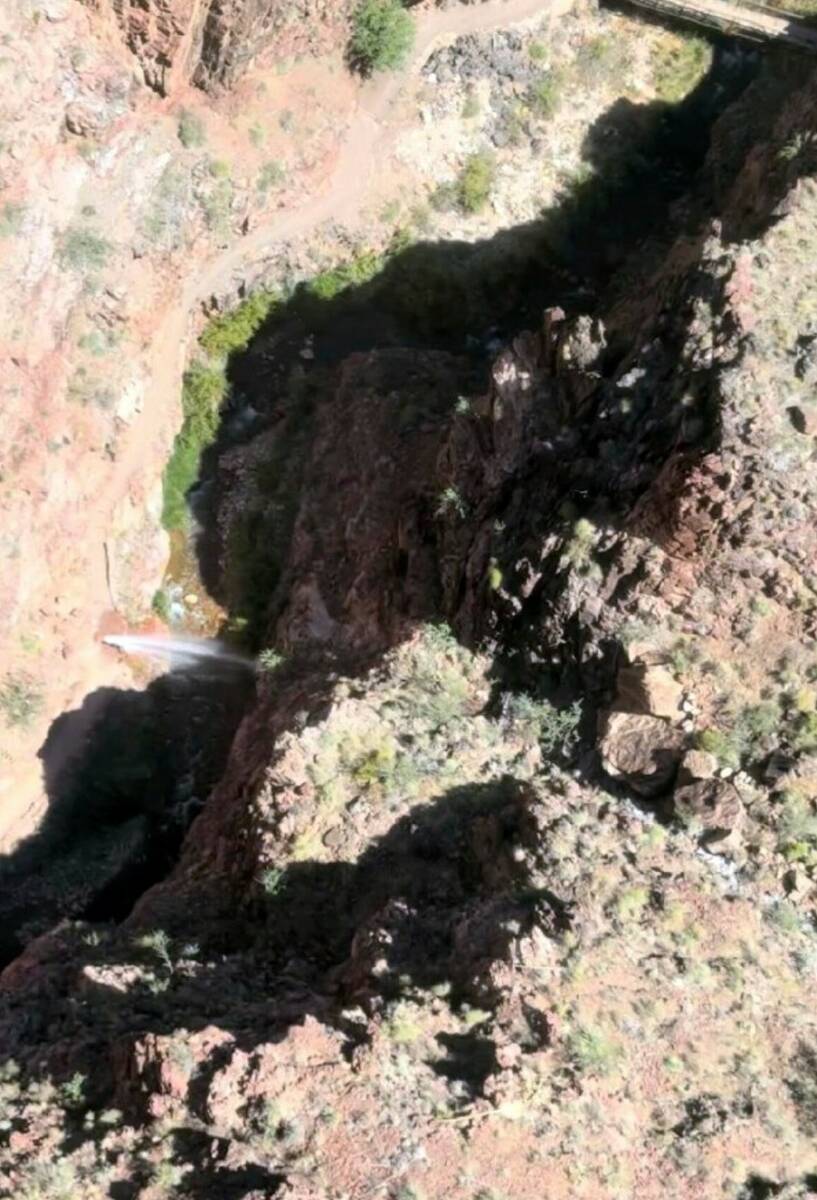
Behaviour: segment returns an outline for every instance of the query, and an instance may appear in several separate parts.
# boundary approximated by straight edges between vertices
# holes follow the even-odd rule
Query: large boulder
[[[610,711],[601,718],[599,749],[605,771],[615,778],[620,778],[642,796],[653,797],[668,789],[674,778],[681,755],[683,740],[682,732],[665,719],[647,714]]]
[[[699,780],[676,789],[673,798],[675,813],[684,823],[700,825],[706,833],[708,840],[717,840],[737,831],[742,824],[744,812],[743,804],[737,788],[728,780],[712,778]]]

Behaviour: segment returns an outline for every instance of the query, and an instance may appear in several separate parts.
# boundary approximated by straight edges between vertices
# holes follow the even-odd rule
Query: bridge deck
[[[728,0],[630,0],[635,4],[670,16],[683,17],[693,22],[714,27],[724,32],[757,40],[783,42],[817,53],[817,29],[794,14],[770,8],[759,3],[732,3]]]

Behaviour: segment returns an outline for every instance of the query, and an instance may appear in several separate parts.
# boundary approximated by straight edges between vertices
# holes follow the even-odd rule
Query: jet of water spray
[[[160,635],[108,635],[102,639],[105,644],[119,649],[128,654],[139,655],[168,662],[171,669],[193,665],[207,661],[253,669],[253,660],[229,650],[216,640],[172,637]]]

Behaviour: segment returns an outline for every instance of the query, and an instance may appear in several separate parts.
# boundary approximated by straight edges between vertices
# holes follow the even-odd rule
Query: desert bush
[[[276,670],[280,666],[283,661],[283,655],[273,648],[266,648],[258,655],[258,669],[264,673],[270,673]]]
[[[43,707],[42,697],[32,680],[27,676],[18,674],[16,675],[7,675],[0,686],[0,709],[8,726],[26,728],[36,719]]]
[[[579,1028],[572,1033],[568,1043],[571,1060],[577,1069],[588,1076],[608,1076],[618,1065],[621,1055],[621,1048],[600,1031],[587,1028]]]
[[[234,196],[234,189],[230,177],[221,177],[215,179],[212,186],[206,191],[201,192],[197,198],[203,212],[206,224],[209,229],[218,235],[223,236],[228,232]]]
[[[270,189],[274,189],[280,187],[284,184],[286,178],[286,174],[284,170],[278,162],[271,160],[263,165],[258,176],[256,186],[258,192],[265,195]]]
[[[581,704],[577,701],[565,708],[558,708],[546,700],[537,700],[530,696],[520,694],[512,696],[508,701],[505,710],[510,722],[528,728],[534,733],[545,755],[550,755],[556,752],[569,753],[576,743],[581,716]]]
[[[206,137],[203,123],[199,117],[187,109],[183,109],[179,116],[177,128],[177,133],[179,140],[186,149],[198,148],[204,144]]]
[[[474,214],[482,210],[490,198],[495,178],[496,163],[493,154],[485,150],[469,156],[457,180],[457,198],[459,206],[465,213]]]
[[[705,39],[696,35],[684,36],[672,34],[658,44],[653,56],[653,81],[658,97],[668,103],[678,103],[693,90],[710,68],[713,54],[712,45]]]
[[[464,101],[461,114],[464,119],[472,119],[478,116],[481,110],[478,97],[471,91],[469,91]]]
[[[535,115],[541,118],[549,117],[555,112],[561,98],[562,82],[560,75],[556,71],[552,71],[542,76],[531,85],[528,94],[528,105]]]
[[[107,262],[112,248],[109,242],[92,231],[80,226],[72,226],[63,232],[59,239],[58,256],[60,263],[65,267],[80,270],[90,270],[101,269]]]
[[[448,486],[440,493],[435,510],[435,516],[442,518],[452,513],[463,520],[467,514],[467,506],[458,489],[453,486]]]
[[[0,209],[0,237],[8,237],[15,236],[21,231],[25,214],[25,209],[23,205],[18,203],[6,202]]]
[[[362,0],[354,13],[351,37],[348,52],[349,63],[357,70],[367,75],[377,71],[398,69],[405,62],[413,45],[415,33],[414,22],[411,16],[397,0]]]

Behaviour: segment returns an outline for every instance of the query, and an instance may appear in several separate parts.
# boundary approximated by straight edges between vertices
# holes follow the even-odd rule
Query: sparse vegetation
[[[570,1035],[568,1044],[571,1060],[579,1071],[589,1076],[605,1076],[611,1074],[619,1064],[621,1055],[621,1047],[599,1030],[588,1028],[579,1028]]]
[[[203,146],[206,140],[205,130],[201,117],[184,108],[179,115],[177,127],[177,137],[185,149],[194,149]]]
[[[360,286],[374,278],[382,268],[384,259],[373,251],[361,251],[349,260],[317,275],[309,282],[306,289],[309,294],[321,300],[331,300],[349,288]]]
[[[108,261],[112,250],[110,243],[100,236],[87,228],[78,226],[71,226],[63,232],[59,240],[58,257],[64,267],[82,271],[90,271],[102,269]]]
[[[561,75],[554,70],[541,77],[531,85],[528,94],[528,105],[537,117],[544,119],[553,115],[559,104],[561,97],[563,80]]]
[[[258,192],[265,195],[270,191],[281,187],[285,183],[286,177],[286,173],[280,164],[277,161],[271,160],[264,164],[259,173],[257,180],[256,187]]]
[[[187,518],[186,495],[197,479],[202,450],[214,439],[218,426],[220,408],[226,394],[227,386],[224,370],[195,361],[184,375],[182,405],[184,417],[182,428],[175,440],[173,450],[163,476],[163,504],[162,523],[167,530],[182,528]]]
[[[414,42],[415,30],[413,19],[398,0],[362,0],[354,13],[348,57],[353,68],[366,75],[379,71],[399,69],[407,59]]]
[[[170,601],[166,590],[161,586],[154,594],[151,605],[153,611],[165,624],[169,623],[170,617]]]
[[[7,202],[0,207],[0,238],[13,237],[21,232],[25,215],[25,206],[19,203]]]
[[[283,887],[285,880],[285,873],[282,869],[274,867],[269,867],[264,869],[259,877],[259,882],[266,895],[271,898],[279,894]]]
[[[258,668],[262,673],[267,674],[274,672],[281,664],[284,660],[283,655],[273,648],[267,648],[262,650],[258,657]]]
[[[259,290],[248,297],[235,307],[212,318],[198,340],[205,352],[213,358],[226,359],[230,354],[244,350],[258,330],[274,309],[279,300],[278,292],[269,290]]]
[[[226,236],[229,230],[234,194],[233,184],[229,177],[216,178],[207,190],[199,192],[197,197],[202,210],[208,228],[218,236]]]
[[[0,710],[7,725],[11,727],[27,728],[39,715],[43,707],[43,698],[34,681],[24,674],[6,675],[0,687]]]
[[[654,54],[652,65],[654,85],[659,98],[668,103],[674,104],[679,102],[695,88],[710,68],[713,54],[711,43],[698,35],[683,35],[672,33],[659,43]]]
[[[467,516],[467,506],[458,489],[453,486],[448,486],[439,495],[434,513],[439,519],[453,513],[462,520]]]
[[[490,198],[495,180],[496,162],[492,152],[482,151],[469,156],[457,180],[456,193],[458,204],[462,211],[468,214],[476,214],[486,206]]]
[[[596,527],[588,518],[580,518],[573,524],[571,534],[564,547],[563,558],[564,563],[583,573],[587,572],[592,565],[592,551],[596,537]]]
[[[478,117],[481,110],[479,100],[474,91],[469,91],[463,104],[462,115],[463,119],[472,119]]]
[[[577,701],[570,705],[560,709],[546,700],[537,700],[527,695],[520,694],[509,697],[506,707],[507,717],[512,723],[528,727],[533,730],[544,754],[548,756],[556,752],[568,754],[576,744],[581,716],[581,703]]]

